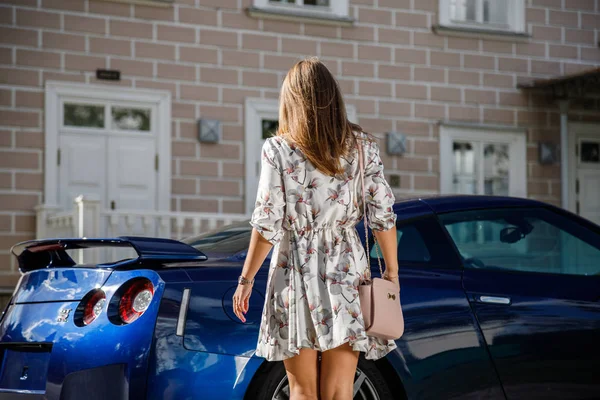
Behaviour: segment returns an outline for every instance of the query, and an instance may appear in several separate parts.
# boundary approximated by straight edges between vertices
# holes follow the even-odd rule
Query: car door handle
[[[508,297],[491,296],[481,295],[482,296],[478,296],[480,301],[484,303],[495,304],[499,304],[508,305],[511,303],[511,299]]]

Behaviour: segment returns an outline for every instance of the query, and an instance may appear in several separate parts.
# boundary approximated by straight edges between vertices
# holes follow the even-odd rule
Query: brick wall
[[[395,190],[398,197],[438,192],[439,188],[439,120],[456,120],[526,127],[528,131],[528,179],[530,196],[558,204],[560,190],[559,167],[537,165],[537,141],[542,140],[558,141],[558,108],[546,98],[521,92],[515,88],[519,80],[567,74],[600,65],[600,51],[596,46],[600,38],[600,9],[599,0],[526,0],[527,31],[533,35],[527,42],[435,35],[430,27],[437,22],[437,0],[351,0],[351,13],[357,21],[353,28],[248,18],[245,12],[252,0],[176,0],[172,6],[164,7],[89,0],[0,0],[0,286],[12,286],[16,279],[14,262],[7,254],[11,244],[34,237],[33,207],[42,201],[43,171],[43,86],[46,79],[95,83],[94,70],[104,66],[122,71],[122,81],[111,85],[169,90],[172,94],[173,210],[223,212],[244,212],[244,177],[243,106],[245,97],[275,98],[286,70],[302,56],[319,55],[337,76],[348,102],[356,106],[360,125],[377,135],[394,129],[408,134],[408,153],[402,157],[383,156],[387,172],[400,175],[400,187]],[[195,121],[201,117],[217,118],[225,124],[221,144],[198,144]],[[589,120],[598,118],[597,104],[591,110],[589,105],[572,110],[571,120]]]

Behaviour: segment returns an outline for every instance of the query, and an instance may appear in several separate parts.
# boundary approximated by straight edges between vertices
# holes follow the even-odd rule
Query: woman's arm
[[[385,179],[383,170],[384,166],[379,154],[379,147],[376,142],[367,142],[365,146],[365,182],[366,190],[365,197],[367,205],[368,221],[373,233],[379,244],[380,249],[386,265],[386,269],[384,278],[398,283],[397,237],[396,226],[396,217],[393,207],[395,200],[394,195],[389,185]]]
[[[273,246],[273,244],[259,233],[254,227],[251,234],[251,238],[248,251],[242,271],[241,276],[249,281],[253,281],[256,274],[262,265],[266,257]],[[248,312],[249,306],[249,300],[251,295],[253,283],[243,285],[239,283],[233,298],[234,307],[233,308],[236,315],[242,322],[246,322],[244,314]]]
[[[392,278],[396,278],[398,275],[397,241],[397,233],[395,225],[391,228],[384,231],[373,230],[374,235],[376,238],[383,257],[385,261],[385,275],[392,280]]]
[[[269,252],[274,245],[266,239],[253,227],[248,252],[244,264],[241,275],[248,280],[252,281],[260,268]]]
[[[283,179],[277,150],[272,138],[266,140],[263,146],[261,154],[261,171],[254,210],[249,222],[252,227],[251,239],[241,275],[242,278],[252,281],[272,247],[282,239],[282,225],[285,214],[286,204]],[[234,312],[242,322],[246,321],[244,315],[249,309],[249,300],[252,290],[253,284],[249,283],[244,284],[243,279],[235,293],[233,299]]]

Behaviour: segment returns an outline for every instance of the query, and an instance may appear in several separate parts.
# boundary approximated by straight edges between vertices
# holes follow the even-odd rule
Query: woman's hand
[[[388,275],[384,273],[383,278],[384,279],[391,282],[395,283],[398,288],[400,287],[399,283],[399,279],[398,275],[394,276],[395,277],[388,276]]]
[[[236,315],[241,321],[245,323],[246,321],[244,314],[248,312],[249,305],[249,301],[252,290],[252,284],[248,284],[244,285],[239,284],[233,297],[233,310]]]

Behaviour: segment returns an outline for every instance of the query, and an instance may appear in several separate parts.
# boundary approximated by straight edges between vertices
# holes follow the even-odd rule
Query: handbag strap
[[[359,166],[361,182],[363,206],[363,213],[365,236],[365,240],[367,252],[366,255],[368,260],[370,259],[370,255],[368,235],[368,231],[367,210],[365,194],[364,175],[364,163],[363,146],[359,144],[359,140],[357,140],[357,146],[359,161]],[[373,234],[373,238],[376,251],[380,274],[382,278],[384,276],[379,252],[379,246],[376,238]],[[371,277],[370,266],[367,269],[369,277]],[[369,265],[371,263],[368,261]]]

